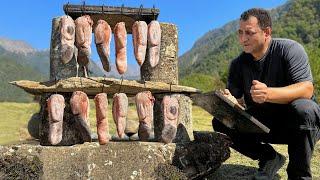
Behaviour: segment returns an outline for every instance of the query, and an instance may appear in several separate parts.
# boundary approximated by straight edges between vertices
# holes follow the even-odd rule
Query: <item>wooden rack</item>
[[[149,24],[153,20],[157,20],[160,10],[156,8],[143,8],[142,6],[139,8],[126,7],[122,6],[120,7],[106,6],[102,6],[84,5],[86,4],[81,5],[65,4],[63,7],[64,12],[68,15],[75,19],[83,15],[90,15],[95,24],[100,19],[106,20],[113,30],[116,23],[121,22],[125,22],[127,31],[130,35],[132,32],[132,26],[135,21],[144,21]]]

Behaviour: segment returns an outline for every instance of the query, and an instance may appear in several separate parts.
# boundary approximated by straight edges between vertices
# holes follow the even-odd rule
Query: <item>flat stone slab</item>
[[[47,93],[60,93],[58,92],[66,93],[70,92],[71,93],[78,90],[83,91],[89,96],[93,96],[98,93],[103,92],[113,95],[114,93],[123,92],[127,94],[127,96],[135,96],[138,92],[145,91],[150,91],[153,93],[175,93],[190,94],[199,93],[200,90],[191,87],[176,85],[171,85],[166,83],[160,82],[145,81],[145,82],[138,81],[132,80],[124,80],[112,78],[94,77],[87,78],[83,77],[69,77],[71,78],[62,79],[55,81],[39,82],[26,80],[14,81],[10,83],[24,90],[29,93],[36,95]]]
[[[17,145],[0,146],[0,177],[7,179],[74,179],[174,179],[186,179],[204,177],[213,172],[230,156],[229,141],[222,135],[214,133],[195,133],[197,141],[188,143],[170,144],[166,144],[155,142],[142,142],[138,141],[118,142],[111,142],[105,145],[100,145],[96,142],[81,144],[80,145],[55,147],[49,146],[41,146],[37,143],[32,143]],[[200,135],[205,138],[199,138]]]
[[[266,126],[260,122],[254,117],[247,113],[243,107],[239,105],[234,103],[222,95],[220,91],[214,91],[206,93],[191,95],[191,98],[195,104],[199,106],[211,114],[228,127],[232,129],[236,129],[241,132],[250,133],[269,133],[270,129]]]

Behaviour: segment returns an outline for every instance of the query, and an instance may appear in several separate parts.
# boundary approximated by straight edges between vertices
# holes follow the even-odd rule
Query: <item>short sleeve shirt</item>
[[[248,107],[256,105],[251,98],[250,91],[252,84],[252,80],[257,80],[264,83],[269,87],[284,87],[296,83],[306,81],[313,81],[311,70],[308,60],[308,57],[303,47],[295,41],[287,39],[274,38],[272,39],[267,51],[264,56],[259,60],[255,61],[252,55],[247,53],[243,52],[235,59],[231,63],[229,69],[229,74],[227,82],[227,87],[230,91],[232,95],[238,98],[244,97],[246,104]]]

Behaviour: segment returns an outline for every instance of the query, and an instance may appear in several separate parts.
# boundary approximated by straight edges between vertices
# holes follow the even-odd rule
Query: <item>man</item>
[[[313,100],[313,80],[307,55],[305,51],[301,45],[294,41],[286,39],[271,38],[272,29],[272,25],[270,16],[266,10],[254,8],[246,11],[240,16],[240,26],[238,31],[239,41],[244,51],[235,59],[231,62],[227,84],[227,88],[224,92],[226,96],[234,96],[240,103],[244,102],[248,112],[255,117],[261,122],[270,128],[270,133],[266,134],[250,134],[242,133],[234,129],[229,129],[216,119],[212,121],[214,130],[220,132],[227,134],[232,139],[233,143],[232,148],[249,157],[255,160],[259,160],[259,169],[257,174],[255,174],[254,179],[272,179],[277,172],[285,164],[285,157],[274,150],[272,146],[267,143],[288,144],[289,163],[287,169],[288,179],[311,179],[310,162],[315,145],[320,137],[320,108]]]

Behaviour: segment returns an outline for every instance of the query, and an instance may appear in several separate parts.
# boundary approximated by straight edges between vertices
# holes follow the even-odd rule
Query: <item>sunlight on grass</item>
[[[39,105],[36,103],[0,103],[0,112],[1,116],[0,127],[0,144],[5,144],[18,141],[23,140],[30,138],[30,136],[27,132],[27,124],[29,120],[33,114],[38,112],[39,110]]]

